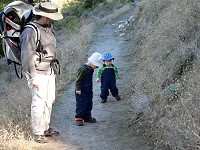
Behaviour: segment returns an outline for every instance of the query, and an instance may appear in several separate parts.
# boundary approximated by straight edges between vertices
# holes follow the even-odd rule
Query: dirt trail
[[[52,126],[60,132],[60,136],[52,139],[50,143],[42,145],[39,149],[66,150],[123,150],[149,150],[154,148],[149,147],[142,139],[135,136],[133,131],[129,128],[127,126],[128,121],[131,119],[128,107],[128,101],[125,97],[126,93],[126,76],[128,76],[124,68],[123,67],[129,63],[125,59],[125,58],[129,49],[125,37],[120,37],[118,30],[118,22],[126,20],[131,16],[131,12],[119,17],[111,23],[105,25],[100,29],[95,32],[95,38],[88,52],[88,56],[92,54],[95,50],[101,53],[110,52],[115,59],[113,63],[118,67],[121,78],[117,81],[117,85],[120,93],[122,97],[122,101],[117,101],[110,95],[106,104],[102,104],[99,96],[100,92],[100,84],[95,83],[95,76],[94,79],[94,83],[93,87],[94,89],[93,108],[92,115],[97,119],[97,123],[93,124],[87,123],[80,127],[75,125],[74,117],[75,113],[75,108],[74,83],[71,84],[67,90],[62,92],[59,96],[59,98],[55,104],[54,103],[52,118]],[[95,70],[94,77],[96,74]]]

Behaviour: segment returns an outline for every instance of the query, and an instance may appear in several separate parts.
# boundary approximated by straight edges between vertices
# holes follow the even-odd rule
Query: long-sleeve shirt
[[[85,79],[86,74],[90,72],[92,72],[93,75],[94,70],[90,67],[88,65],[84,64],[81,68],[78,69],[80,70],[78,70],[76,79],[75,84],[76,88],[75,86],[76,91],[82,90],[81,91],[83,90],[82,87],[83,86],[83,82]],[[86,81],[88,82],[92,82],[92,80],[90,81]],[[84,83],[85,84],[91,84],[89,83]]]
[[[36,60],[38,60],[40,56],[39,56],[38,52],[36,52],[37,47],[36,44],[37,41],[35,37],[36,37],[36,33],[35,33],[34,29],[30,28],[31,27],[26,27],[22,33],[20,37],[20,41],[21,45],[20,44],[21,50],[21,58],[23,70],[25,72],[29,75],[30,78],[34,78],[37,74],[37,73],[44,74],[51,74],[52,72],[51,68],[50,67],[50,62],[40,62]],[[40,40],[41,44],[43,47],[43,54],[42,52],[43,58],[54,59],[56,58],[56,40],[51,27],[44,27],[40,25],[35,23],[37,26],[40,32]]]
[[[119,78],[118,70],[116,66],[113,64],[109,65],[111,66],[106,66],[105,63],[103,66],[99,68],[96,76],[97,78],[101,78],[101,76],[103,72],[106,68],[113,68],[115,73],[116,78]]]

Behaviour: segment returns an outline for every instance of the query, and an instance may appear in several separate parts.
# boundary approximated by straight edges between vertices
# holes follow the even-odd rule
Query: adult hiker
[[[52,30],[52,24],[53,20],[59,20],[63,18],[63,15],[58,11],[58,7],[54,4],[49,2],[43,2],[34,6],[33,11],[34,16],[35,14],[35,19],[33,22],[37,27],[39,29],[40,35],[38,38],[40,39],[39,45],[37,45],[37,41],[36,32],[33,28],[26,27],[23,31],[20,37],[21,56],[23,71],[27,79],[29,89],[32,95],[31,111],[31,115],[32,127],[35,141],[39,143],[47,143],[48,141],[47,136],[54,134],[60,134],[49,127],[52,108],[52,105],[55,100],[55,77],[57,72],[56,67],[59,66],[58,60],[56,58],[56,40],[54,34]]]

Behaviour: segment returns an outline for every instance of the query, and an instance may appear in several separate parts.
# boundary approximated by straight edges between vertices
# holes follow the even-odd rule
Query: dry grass
[[[30,113],[31,97],[27,84],[25,77],[20,80],[16,77],[13,66],[7,66],[6,60],[2,59],[0,61],[0,78],[1,86],[0,84],[1,92],[1,96],[0,100],[1,104],[0,115],[0,149],[6,149],[24,150],[28,149],[29,150],[33,149],[35,143],[33,142],[32,137],[30,117]],[[72,34],[65,36],[63,31],[58,31],[56,36],[58,41],[57,46],[58,57],[61,64],[61,75],[58,76],[57,81],[57,92],[63,90],[68,87],[66,86],[73,81],[77,70],[82,63],[86,62],[86,53],[90,44],[93,39],[92,34],[97,26],[105,23],[110,21],[123,13],[130,10],[130,7],[124,6],[113,12],[107,12],[108,16],[106,14],[103,18],[99,17],[97,13],[95,14],[97,19],[94,23],[86,24]]]
[[[131,10],[132,9],[132,5],[131,7],[128,3],[128,5],[126,5],[121,8],[116,10],[111,14],[110,14],[105,17],[101,19],[99,19],[98,24],[99,25],[101,25],[111,21],[116,18],[122,14],[123,14]]]
[[[92,41],[92,37],[93,25],[86,25],[82,27],[76,33],[69,35],[66,38],[66,35],[59,35],[57,36],[58,42],[58,56],[60,60],[61,66],[61,75],[58,76],[57,81],[57,86],[59,90],[63,88],[68,84],[73,81],[75,76],[74,76],[81,63],[83,63],[85,60],[85,55],[90,42]]]
[[[148,133],[154,135],[156,148],[169,149],[197,149],[200,138],[199,102],[199,91],[198,87],[200,87],[199,68],[199,29],[200,19],[199,14],[200,2],[197,0],[149,0],[142,5],[135,14],[135,20],[130,28],[132,31],[130,36],[136,36],[132,41],[136,45],[137,55],[137,65],[135,65],[134,76],[132,83],[133,95],[131,101],[135,112],[139,113],[141,109],[146,119],[145,123],[151,124],[154,126],[146,131]]]
[[[7,124],[7,127],[1,127],[0,134],[0,149],[11,150],[11,149],[22,150],[26,149],[29,150],[33,149],[34,145],[35,145],[33,141],[31,136],[27,136],[31,134],[25,131],[25,132],[21,129],[20,125],[13,124],[12,122],[11,122]],[[30,142],[27,142],[28,141]]]

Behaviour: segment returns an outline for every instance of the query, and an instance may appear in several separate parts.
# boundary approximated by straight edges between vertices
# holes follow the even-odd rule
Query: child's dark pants
[[[113,68],[106,68],[102,74],[101,81],[101,92],[100,97],[103,99],[107,99],[107,97],[109,94],[109,88],[110,90],[110,91],[113,97],[117,96],[118,94],[118,88],[116,86],[116,80],[115,73]]]
[[[81,95],[76,94],[76,113],[75,118],[89,119],[91,117],[91,113],[92,109],[93,101],[92,102],[93,97],[92,95],[80,94]]]

